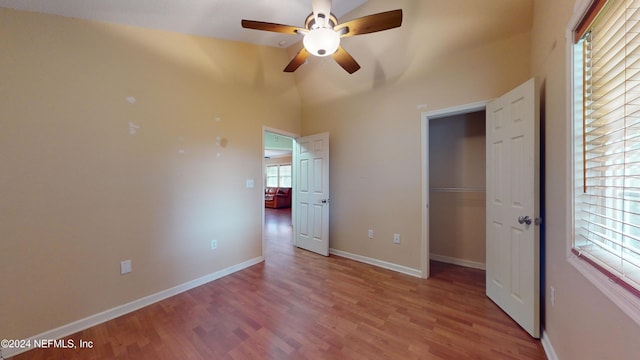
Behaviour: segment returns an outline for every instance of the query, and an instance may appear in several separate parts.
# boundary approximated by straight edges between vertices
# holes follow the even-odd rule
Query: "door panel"
[[[298,203],[298,210],[297,212],[299,221],[298,222],[298,231],[301,236],[307,236],[309,235],[308,226],[308,221],[309,213],[308,204],[304,203]]]
[[[296,176],[297,181],[295,201],[295,212],[297,216],[295,230],[296,245],[301,248],[318,253],[325,256],[329,256],[329,133],[324,133],[296,139],[294,155],[294,161],[297,165]]]
[[[299,178],[299,192],[306,193],[310,192],[309,191],[309,183],[308,174],[309,172],[308,159],[301,159],[298,164],[299,164],[299,172],[298,170]]]
[[[527,331],[534,337],[538,338],[540,325],[539,314],[539,229],[534,220],[539,214],[539,140],[538,99],[535,92],[535,79],[527,82],[487,105],[486,113],[487,119],[487,232],[486,291],[488,296]],[[528,216],[531,221],[531,225],[519,217]]]
[[[521,267],[525,264],[523,264],[526,259],[523,259],[522,248],[523,239],[525,236],[521,230],[512,228],[511,235],[511,251],[510,258],[512,259],[510,269],[511,289],[511,297],[520,303],[523,303],[522,294],[522,289],[521,287],[523,283],[521,276]]]
[[[323,236],[324,215],[323,217],[324,207],[318,204],[314,204],[314,213],[313,222],[314,226],[313,237],[316,241],[321,241]]]

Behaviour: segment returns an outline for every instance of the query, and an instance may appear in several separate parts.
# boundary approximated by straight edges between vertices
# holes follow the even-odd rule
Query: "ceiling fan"
[[[243,28],[290,34],[303,36],[303,47],[285,68],[283,72],[293,72],[303,64],[310,54],[321,57],[330,56],[345,70],[350,74],[360,69],[360,65],[355,60],[340,44],[340,38],[371,33],[400,27],[402,23],[402,10],[400,9],[369,15],[339,24],[336,17],[331,12],[331,0],[312,0],[312,7],[313,11],[306,19],[304,28],[294,26],[250,20],[242,20],[241,24]]]

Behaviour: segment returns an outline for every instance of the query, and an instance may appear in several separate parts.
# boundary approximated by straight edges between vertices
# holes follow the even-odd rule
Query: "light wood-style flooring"
[[[431,279],[420,279],[335,256],[325,257],[294,248],[291,241],[290,213],[288,209],[266,209],[266,261],[262,263],[126,315],[70,336],[76,343],[81,339],[95,341],[94,349],[38,349],[19,355],[13,359],[368,359],[546,359],[540,342],[533,339],[486,297],[484,291],[484,271],[435,262],[431,263]]]

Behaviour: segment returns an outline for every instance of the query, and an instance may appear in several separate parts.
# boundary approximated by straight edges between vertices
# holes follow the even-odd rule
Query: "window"
[[[283,165],[266,165],[266,187],[292,187],[292,164],[285,164]]]
[[[574,195],[574,220],[575,224],[572,249],[575,254],[636,296],[640,297],[640,9],[634,0],[594,0],[575,31],[573,60],[574,78],[574,165],[576,184]]]
[[[279,187],[291,187],[292,185],[292,166],[290,165],[280,165],[279,168]]]
[[[270,165],[266,167],[266,186],[269,187],[278,187],[278,165]]]

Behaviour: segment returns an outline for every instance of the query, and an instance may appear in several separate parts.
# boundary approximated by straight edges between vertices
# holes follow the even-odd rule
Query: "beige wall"
[[[560,359],[633,359],[640,353],[640,328],[566,262],[568,154],[565,31],[575,0],[429,0],[397,0],[393,5],[405,9],[405,21],[401,29],[345,39],[344,44],[364,68],[350,77],[329,59],[313,59],[295,74],[304,107],[291,77],[280,74],[290,55],[274,49],[181,35],[17,12],[0,9],[0,281],[2,288],[0,338],[24,338],[259,256],[262,191],[244,189],[245,178],[260,179],[262,124],[294,133],[331,132],[331,247],[418,269],[420,265],[420,113],[490,99],[537,75],[542,82],[546,178],[544,284],[556,287],[556,306],[544,300],[544,328]],[[348,18],[389,9],[389,1],[372,0]],[[133,273],[122,277],[117,266],[124,259],[133,259]],[[402,234],[402,245],[392,245],[391,236],[397,232]],[[129,121],[141,127],[135,137],[129,134]],[[211,238],[219,240],[218,251],[207,250]],[[366,239],[367,228],[375,228],[376,239]],[[133,105],[124,100],[129,95],[138,99]]]
[[[380,46],[370,48],[356,36],[343,44],[361,64],[363,69],[352,76],[344,76],[341,69],[327,59],[314,59],[297,76],[303,99],[303,134],[331,131],[331,247],[341,250],[418,269],[420,265],[420,116],[415,105],[427,104],[423,111],[431,111],[493,98],[502,94],[533,76],[540,79],[543,107],[545,162],[546,206],[543,263],[543,285],[556,288],[556,305],[552,308],[546,293],[543,305],[543,328],[559,359],[634,359],[640,352],[640,327],[572,267],[567,261],[568,214],[567,171],[569,164],[567,150],[568,134],[565,32],[574,7],[574,0],[537,0],[533,1],[438,1],[420,2],[399,1],[393,4],[406,10],[405,24],[400,29],[372,35]],[[386,1],[370,0],[365,6],[348,17],[353,17],[390,8]],[[403,241],[400,246],[390,243],[393,232],[401,232]],[[376,239],[367,240],[366,229],[372,227],[376,230]],[[534,18],[533,24],[523,19]]]
[[[486,206],[485,185],[486,181],[485,170],[486,163],[485,148],[485,111],[429,120],[429,243],[431,256],[439,256],[443,260],[479,266],[485,263],[485,236]]]
[[[404,0],[394,2],[370,1],[349,18],[397,7],[404,8],[405,18],[401,28],[379,33],[345,39],[344,46],[363,67],[351,77],[329,59],[313,59],[297,73],[300,90],[303,95],[303,135],[328,131],[331,135],[331,217],[330,246],[336,249],[417,269],[421,269],[421,111],[430,111],[492,99],[530,78],[530,38],[532,1],[497,0],[474,2],[461,0],[423,1]],[[401,233],[401,245],[392,243],[393,233]],[[375,229],[375,239],[367,239],[367,229]],[[369,45],[376,42],[375,49]]]
[[[546,201],[545,228],[546,249],[544,253],[544,275],[545,291],[552,285],[556,290],[556,306],[551,306],[547,295],[543,305],[545,309],[544,327],[559,359],[637,359],[640,353],[640,327],[626,315],[567,262],[567,244],[568,232],[571,222],[568,216],[569,202],[567,170],[570,166],[567,144],[570,140],[567,89],[567,70],[566,31],[574,9],[575,0],[536,0],[535,5],[532,49],[533,71],[540,81],[543,107],[544,132],[542,136],[546,147],[545,166]]]
[[[168,288],[261,256],[261,211],[263,196],[260,186],[246,190],[245,179],[262,180],[262,125],[300,133],[300,99],[292,77],[269,70],[289,61],[282,50],[190,36],[0,9],[0,282],[2,289],[0,312],[0,338],[26,338]],[[134,272],[126,276],[119,275],[119,262],[131,258]],[[129,121],[139,127],[135,135],[130,135]],[[218,239],[218,250],[210,251],[211,239]],[[136,97],[133,105],[125,100],[128,96]]]

